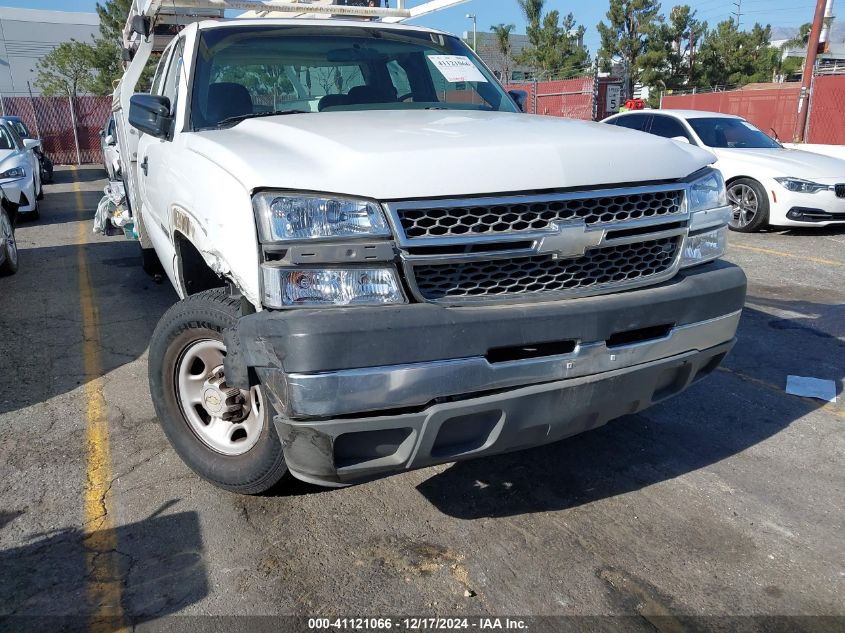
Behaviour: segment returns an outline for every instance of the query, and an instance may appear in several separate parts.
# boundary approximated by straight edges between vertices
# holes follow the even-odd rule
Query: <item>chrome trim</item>
[[[290,415],[294,417],[321,418],[426,405],[438,398],[512,388],[592,375],[625,368],[693,351],[702,351],[734,339],[742,312],[738,311],[713,319],[673,328],[665,338],[612,348],[608,348],[605,341],[581,343],[569,354],[503,363],[491,364],[483,357],[475,357],[401,365],[376,367],[311,374],[289,374],[285,376]]]

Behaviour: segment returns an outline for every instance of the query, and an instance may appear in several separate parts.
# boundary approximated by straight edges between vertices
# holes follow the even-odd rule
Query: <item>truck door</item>
[[[170,207],[173,202],[173,178],[171,172],[173,142],[169,139],[160,139],[144,134],[140,139],[138,149],[138,177],[140,198],[143,209],[145,226],[160,255],[172,251],[172,237],[170,231]],[[171,103],[171,116],[175,116],[178,107],[180,79],[183,68],[183,58],[184,44],[183,39],[179,37],[165,54],[162,62],[166,69],[152,87],[151,93],[168,97]],[[172,272],[169,262],[162,261],[168,273]]]

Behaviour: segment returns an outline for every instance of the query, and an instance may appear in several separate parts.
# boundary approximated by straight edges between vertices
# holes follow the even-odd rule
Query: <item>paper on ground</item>
[[[836,382],[829,380],[825,380],[814,378],[789,375],[787,378],[786,393],[793,395],[814,398],[829,402],[836,402]]]

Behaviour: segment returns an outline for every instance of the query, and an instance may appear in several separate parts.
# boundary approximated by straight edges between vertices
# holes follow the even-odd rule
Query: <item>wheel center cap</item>
[[[203,392],[203,405],[210,415],[217,417],[221,417],[224,412],[226,412],[225,399],[222,393],[216,387],[206,387]]]

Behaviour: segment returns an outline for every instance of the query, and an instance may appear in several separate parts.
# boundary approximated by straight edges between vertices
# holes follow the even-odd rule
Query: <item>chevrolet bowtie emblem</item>
[[[557,231],[545,236],[538,241],[536,249],[539,254],[552,254],[557,258],[567,258],[584,256],[588,249],[597,247],[603,240],[605,231],[599,230],[588,230],[585,222],[580,224],[566,225],[556,224],[552,225]]]

